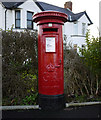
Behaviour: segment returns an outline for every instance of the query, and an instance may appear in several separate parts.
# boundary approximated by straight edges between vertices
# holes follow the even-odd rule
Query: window
[[[86,24],[84,23],[82,23],[82,35],[85,35],[86,31],[86,27],[85,29]]]
[[[78,35],[78,23],[76,22],[74,22],[74,35]]]
[[[18,11],[15,11],[15,28],[20,28],[20,10],[16,10]]]
[[[33,23],[32,18],[33,12],[27,12],[27,28],[29,29],[33,29]]]

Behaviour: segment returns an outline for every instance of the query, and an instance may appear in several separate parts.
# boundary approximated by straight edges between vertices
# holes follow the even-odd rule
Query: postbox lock
[[[52,27],[52,23],[50,23],[49,22],[48,27]]]

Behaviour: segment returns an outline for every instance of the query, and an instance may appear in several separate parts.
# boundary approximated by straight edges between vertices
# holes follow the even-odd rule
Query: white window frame
[[[82,23],[82,35],[85,35],[86,33],[86,23]]]

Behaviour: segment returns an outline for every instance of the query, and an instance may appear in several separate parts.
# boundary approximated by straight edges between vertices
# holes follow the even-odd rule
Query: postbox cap
[[[41,12],[34,15],[33,15],[32,19],[33,17],[33,21],[39,25],[40,24],[50,23],[51,21],[51,23],[64,24],[66,22],[67,22],[68,17],[67,14],[61,12],[55,11],[43,11],[45,12]]]

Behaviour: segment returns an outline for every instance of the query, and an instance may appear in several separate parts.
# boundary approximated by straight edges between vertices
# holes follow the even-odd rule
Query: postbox
[[[38,83],[39,101],[39,106],[43,109],[48,110],[50,109],[55,110],[64,108],[65,103],[64,102],[64,78],[63,59],[63,38],[62,27],[65,21],[66,23],[67,19],[67,15],[64,13],[59,12],[55,11],[46,11],[35,14],[33,17],[33,21],[37,23],[38,27]]]

